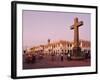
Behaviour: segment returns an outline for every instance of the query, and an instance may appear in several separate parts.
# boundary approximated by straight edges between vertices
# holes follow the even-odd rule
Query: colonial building
[[[56,54],[67,53],[71,52],[74,46],[74,43],[69,41],[63,40],[52,42],[51,43],[49,38],[48,41],[48,43],[47,44],[35,46],[31,48],[30,49],[29,51],[34,54],[34,53],[38,54],[36,53],[43,54],[48,54],[46,55],[51,54]],[[87,52],[90,51],[90,41],[80,40],[80,43],[81,51]]]
[[[91,47],[90,41],[82,40],[80,40],[80,43],[81,51],[87,52],[86,53],[90,51]]]

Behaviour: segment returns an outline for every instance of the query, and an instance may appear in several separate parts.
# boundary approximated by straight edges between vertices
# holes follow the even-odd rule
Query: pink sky
[[[75,16],[76,17],[80,18],[79,19],[79,21],[83,21],[84,23],[84,25],[80,27],[79,28],[79,35],[80,39],[89,40],[91,39],[90,34],[91,36],[91,24],[90,26],[91,20],[90,22],[91,18],[91,14],[87,13],[77,13],[61,12],[54,12],[38,11],[33,11],[23,10],[23,15],[22,13],[23,17],[23,46],[24,48],[29,47],[35,46],[41,44],[46,44],[48,39],[52,39],[50,40],[53,41],[64,40],[73,41],[74,36],[73,35],[73,30],[70,30],[70,26],[73,24]]]

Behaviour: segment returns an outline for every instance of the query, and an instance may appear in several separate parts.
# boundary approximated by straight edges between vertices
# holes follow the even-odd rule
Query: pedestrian
[[[32,58],[32,63],[35,63],[36,59],[36,57],[33,53]]]
[[[61,54],[61,61],[63,61],[63,54]]]
[[[54,54],[51,54],[51,60],[54,61]]]
[[[72,54],[68,53],[67,58],[67,60],[71,60],[71,55]]]

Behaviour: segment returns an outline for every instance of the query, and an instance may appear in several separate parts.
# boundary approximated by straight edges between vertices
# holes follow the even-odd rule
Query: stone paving
[[[71,61],[67,60],[66,56],[63,57],[63,59],[61,59],[61,56],[54,56],[53,58],[50,56],[44,56],[44,58],[42,59],[35,59],[37,60],[33,63],[26,63],[23,57],[23,69],[33,69],[46,68],[52,68],[65,67],[77,67],[86,66],[90,66],[91,64],[90,59],[78,60],[69,60]]]

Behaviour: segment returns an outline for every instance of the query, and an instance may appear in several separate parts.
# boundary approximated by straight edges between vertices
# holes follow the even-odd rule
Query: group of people
[[[51,54],[45,53],[46,54],[42,53],[26,53],[25,51],[24,59],[26,60],[23,60],[27,63],[34,63],[38,61],[44,60],[49,61],[58,61],[71,60],[71,53],[49,53]],[[86,53],[85,54],[85,58],[90,58],[90,54]]]
[[[23,55],[24,57],[23,58],[25,63],[35,63],[36,61],[36,56],[32,54],[27,54],[29,53]]]
[[[51,60],[54,61],[63,61],[67,59],[67,55],[63,53],[59,54],[51,54]]]
[[[52,53],[50,54],[36,53],[25,53],[24,55],[24,59],[26,60],[23,60],[27,63],[34,63],[40,60],[40,61],[44,59],[44,60],[51,61],[63,61],[67,59],[67,57],[66,53],[60,53],[62,54],[55,53],[57,54]]]

